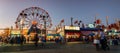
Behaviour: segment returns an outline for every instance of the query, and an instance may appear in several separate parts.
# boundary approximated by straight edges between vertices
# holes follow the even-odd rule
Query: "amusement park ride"
[[[21,11],[16,20],[15,25],[16,23],[16,28],[20,30],[21,30],[22,33],[24,29],[28,29],[27,35],[31,34],[32,33],[37,34],[41,32],[42,30],[42,34],[45,34],[46,36],[46,30],[49,30],[52,26],[52,21],[50,15],[49,16],[48,12],[41,8],[37,7],[29,7],[31,8],[27,8]]]

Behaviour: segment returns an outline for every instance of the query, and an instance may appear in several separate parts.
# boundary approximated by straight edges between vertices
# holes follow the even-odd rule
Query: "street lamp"
[[[44,22],[44,32],[45,36],[44,37],[46,42],[46,35],[47,37],[46,28],[46,18],[48,18],[48,16],[42,15],[41,16]]]

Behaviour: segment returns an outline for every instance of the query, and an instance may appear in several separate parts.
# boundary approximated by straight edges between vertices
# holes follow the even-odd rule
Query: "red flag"
[[[102,25],[102,29],[106,28],[104,27],[106,26]]]
[[[99,19],[97,19],[96,22],[97,24],[101,24],[101,20]]]
[[[14,27],[18,28],[17,22],[15,22],[15,23],[16,26]]]
[[[111,26],[112,29],[114,26],[114,24],[109,25]]]
[[[110,24],[108,27],[108,29],[111,29],[112,28]]]
[[[73,23],[76,24],[78,23],[78,20],[77,20]]]
[[[62,19],[61,22],[62,24],[64,21],[64,19]]]

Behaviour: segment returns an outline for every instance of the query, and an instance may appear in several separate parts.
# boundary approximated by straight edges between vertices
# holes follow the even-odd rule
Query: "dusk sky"
[[[21,11],[27,8],[32,7],[38,7],[42,8],[47,11],[50,15],[52,19],[53,27],[59,23],[60,21],[60,20],[64,19],[65,21],[65,25],[70,25],[70,18],[73,17],[74,21],[77,20],[82,20],[82,22],[84,22],[86,24],[92,23],[94,22],[94,18],[97,13],[97,19],[101,19],[102,20],[102,24],[105,24],[106,26],[106,16],[109,16],[109,24],[113,23],[115,22],[115,18],[116,18],[120,19],[120,0],[0,0],[0,28],[4,28],[12,26],[16,26],[14,24],[16,20],[16,19]]]

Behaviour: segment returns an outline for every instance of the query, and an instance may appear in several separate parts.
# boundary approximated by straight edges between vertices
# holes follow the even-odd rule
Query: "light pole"
[[[71,16],[71,26],[73,26],[73,18]]]
[[[47,37],[46,28],[46,19],[47,17],[43,15],[42,17],[44,22],[44,32],[45,36],[44,37],[46,42],[46,35]]]

